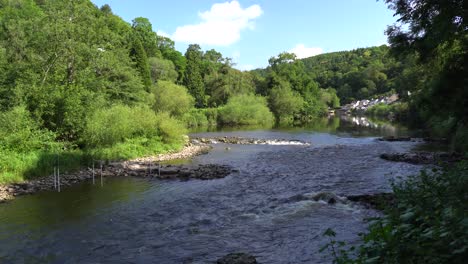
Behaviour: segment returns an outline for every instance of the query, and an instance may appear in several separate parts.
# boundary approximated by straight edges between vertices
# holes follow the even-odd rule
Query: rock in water
[[[232,253],[223,257],[215,262],[218,264],[257,264],[256,258],[254,256],[244,253]]]
[[[412,140],[411,137],[399,137],[391,136],[388,136],[380,138],[377,140],[382,141],[387,141],[391,142],[398,141],[410,141]]]
[[[379,210],[383,210],[387,208],[393,207],[396,203],[394,194],[392,193],[379,193],[375,194],[353,195],[347,197],[348,200],[355,202],[359,202],[368,205],[367,207],[373,208]]]

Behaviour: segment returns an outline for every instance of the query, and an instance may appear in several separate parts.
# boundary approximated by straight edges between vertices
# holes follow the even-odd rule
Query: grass
[[[173,151],[177,151],[183,149],[183,141],[168,143],[163,142],[157,137],[151,139],[143,138],[136,138],[108,147],[82,150],[78,149],[63,151],[59,153],[41,150],[24,153],[19,153],[12,151],[0,150],[0,184],[5,184],[18,183],[50,175],[53,173],[53,169],[57,162],[57,158],[59,158],[60,170],[64,172],[70,172],[86,166],[90,166],[92,160],[124,160],[166,153]]]

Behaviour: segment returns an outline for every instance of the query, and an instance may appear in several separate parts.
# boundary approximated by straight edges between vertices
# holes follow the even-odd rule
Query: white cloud
[[[259,5],[253,5],[245,9],[241,7],[238,1],[234,0],[235,1],[214,4],[209,11],[201,12],[197,15],[203,20],[200,23],[181,26],[177,27],[172,37],[175,41],[190,43],[204,44],[218,46],[228,46],[236,42],[240,39],[240,32],[245,29],[253,29],[254,25],[253,20],[259,17],[263,12]]]
[[[307,47],[303,44],[298,44],[292,49],[288,51],[291,53],[297,54],[296,55],[298,59],[300,59],[309,57],[317,55],[323,53],[323,49],[318,47]]]

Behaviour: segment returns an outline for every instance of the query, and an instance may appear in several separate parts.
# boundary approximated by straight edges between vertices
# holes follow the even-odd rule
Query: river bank
[[[211,148],[208,144],[189,144],[180,151],[171,153],[161,154],[154,156],[145,157],[124,161],[118,161],[110,162],[105,164],[101,163],[102,167],[97,162],[95,169],[89,168],[85,168],[69,173],[60,174],[60,183],[61,187],[65,187],[73,185],[86,180],[92,180],[99,181],[101,177],[126,176],[145,177],[154,175],[159,168],[160,172],[157,177],[164,179],[176,178],[176,176],[183,179],[192,178],[208,179],[225,176],[228,172],[229,168],[212,165],[213,166],[200,166],[197,168],[193,168],[181,166],[165,165],[158,166],[160,162],[181,159],[186,159],[209,152]],[[54,179],[54,174],[49,176],[20,183],[8,184],[0,185],[0,203],[11,200],[20,195],[32,194],[40,191],[53,190],[58,188]]]

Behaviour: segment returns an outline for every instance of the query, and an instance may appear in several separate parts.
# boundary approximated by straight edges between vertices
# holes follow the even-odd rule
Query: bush
[[[209,125],[208,119],[207,118],[205,114],[205,109],[199,109],[193,108],[182,117],[182,119],[188,128],[189,127],[205,127]]]
[[[148,108],[140,107],[130,107],[122,105],[115,105],[106,109],[101,109],[92,114],[88,119],[87,122],[82,140],[89,147],[111,146],[118,143],[134,137],[152,137],[157,135],[157,124],[158,120],[155,113]]]
[[[156,116],[157,124],[157,131],[163,142],[171,144],[180,144],[184,143],[185,137],[183,137],[187,134],[187,130],[180,120],[170,117],[168,113],[160,113]]]
[[[205,108],[201,109],[193,108],[182,117],[182,119],[188,128],[189,127],[203,127],[216,126],[218,122],[218,113],[219,109],[217,108]]]
[[[118,143],[122,143],[134,138],[146,138],[150,139],[154,137],[158,137],[164,142],[180,142],[186,131],[185,127],[177,120],[173,118],[167,113],[160,113],[156,114],[148,108],[139,106],[135,107],[131,107],[120,105],[116,105],[106,109],[102,109],[94,113],[89,119],[86,127],[85,134],[83,139],[87,146],[92,148],[101,146],[108,147]]]
[[[168,112],[172,116],[178,117],[182,117],[186,113],[192,108],[194,104],[194,100],[192,96],[188,93],[186,87],[180,86],[168,81],[158,81],[156,86],[151,90],[155,97],[155,102],[152,108],[157,112]]]
[[[265,98],[251,94],[244,94],[231,97],[228,102],[225,106],[219,109],[219,120],[221,124],[228,125],[269,125],[273,124],[274,119],[273,115],[267,107],[267,103]]]

